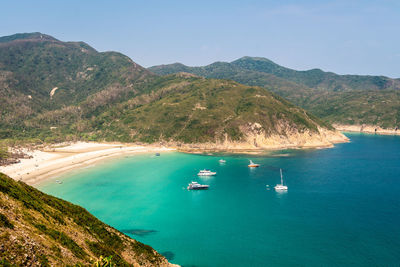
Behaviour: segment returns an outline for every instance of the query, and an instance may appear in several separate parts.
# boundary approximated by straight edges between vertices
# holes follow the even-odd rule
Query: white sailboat
[[[281,183],[282,184],[278,184],[274,187],[276,191],[284,191],[288,190],[288,187],[287,186],[283,184],[283,180],[282,169],[280,169]]]

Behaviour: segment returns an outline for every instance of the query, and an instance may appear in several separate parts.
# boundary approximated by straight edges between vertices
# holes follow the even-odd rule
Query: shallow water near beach
[[[171,262],[186,266],[339,266],[347,265],[358,266],[399,266],[400,259],[400,137],[348,134],[351,139],[351,143],[339,144],[332,149],[312,150],[291,150],[279,151],[267,156],[226,155],[222,156],[207,156],[168,152],[158,157],[151,154],[138,155],[116,159],[58,177],[63,183],[59,184],[53,179],[39,185],[41,190],[80,205],[106,223],[151,246],[168,258]],[[273,186],[280,182],[279,168],[283,169],[284,179],[289,188],[288,192],[280,193],[274,191]],[[210,185],[210,190],[189,191],[185,188],[192,181]],[[209,178],[197,178],[196,173],[203,168],[214,170],[219,175]],[[252,170],[247,167],[249,159],[262,165]],[[221,157],[227,161],[224,165],[217,162]]]

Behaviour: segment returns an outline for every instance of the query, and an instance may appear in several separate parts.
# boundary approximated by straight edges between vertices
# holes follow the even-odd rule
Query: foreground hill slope
[[[218,62],[202,67],[189,67],[179,63],[155,66],[148,69],[159,75],[165,75],[182,71],[210,78],[230,79],[244,84],[261,86],[284,97],[290,101],[302,107],[321,118],[332,123],[350,124],[354,125],[361,124],[370,124],[388,128],[395,128],[400,122],[400,114],[396,111],[400,110],[400,80],[381,76],[343,75],[339,75],[329,72],[324,72],[317,69],[306,71],[298,71],[286,68],[264,58],[244,57],[230,63]]]
[[[118,266],[134,265],[139,266],[170,266],[166,259],[150,247],[132,239],[100,221],[84,209],[68,202],[45,194],[22,182],[16,182],[0,172],[0,265],[33,266],[71,266],[79,263],[84,265],[93,264],[96,258],[112,256],[112,262]]]

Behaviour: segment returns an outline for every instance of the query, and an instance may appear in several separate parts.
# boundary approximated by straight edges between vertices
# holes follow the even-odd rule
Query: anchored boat
[[[208,189],[209,187],[209,185],[202,185],[196,182],[191,181],[193,182],[189,183],[188,187],[186,188],[189,190],[201,190]]]
[[[280,169],[281,183],[282,184],[278,184],[274,187],[276,191],[287,191],[288,189],[288,187],[287,186],[283,184],[283,180],[282,169]]]
[[[214,176],[218,173],[214,172],[209,171],[211,170],[203,169],[205,170],[200,170],[200,173],[199,171],[198,176]]]
[[[247,166],[251,168],[255,167],[259,167],[260,165],[261,164],[257,164],[253,162],[251,161],[253,160],[250,160],[250,164]]]

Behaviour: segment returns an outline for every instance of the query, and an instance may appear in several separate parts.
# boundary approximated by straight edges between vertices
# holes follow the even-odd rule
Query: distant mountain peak
[[[266,58],[262,57],[254,57],[248,56],[244,56],[234,61],[247,60],[263,61],[273,62],[272,61]]]
[[[282,67],[283,69],[283,67],[278,64],[267,58],[261,57],[255,57],[245,56],[231,62],[232,64],[236,64],[247,63],[245,64],[252,63],[261,64],[265,64]]]
[[[1,37],[0,38],[0,43],[13,42],[11,41],[22,40],[26,40],[45,41],[60,41],[55,38],[49,35],[38,32],[34,32],[32,33],[19,33],[7,36]]]

